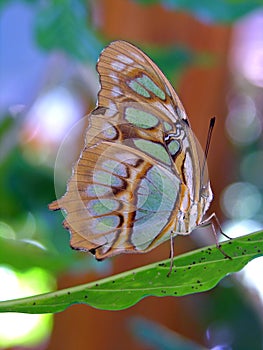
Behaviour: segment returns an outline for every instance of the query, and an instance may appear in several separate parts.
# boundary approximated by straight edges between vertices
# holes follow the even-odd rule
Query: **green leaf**
[[[43,9],[41,8],[37,17],[36,18],[36,34],[37,40],[41,47],[48,50],[60,49],[76,59],[84,61],[91,61],[96,62],[99,54],[102,49],[102,45],[95,35],[88,23],[88,4],[83,0],[52,0],[44,3]]]
[[[214,287],[225,275],[241,270],[250,260],[263,255],[263,230],[249,235],[238,238],[222,243],[222,248],[232,259],[225,258],[219,250],[214,246],[207,247],[184,254],[174,258],[174,266],[171,275],[167,277],[169,269],[170,259],[148,265],[94,282],[58,291],[31,297],[20,299],[0,302],[0,312],[46,313],[53,313],[63,311],[72,304],[83,303],[99,309],[110,310],[119,310],[127,308],[135,304],[143,298],[147,296],[181,296],[206,291]]]

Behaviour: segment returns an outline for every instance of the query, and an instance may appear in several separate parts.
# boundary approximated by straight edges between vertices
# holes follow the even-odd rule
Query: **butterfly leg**
[[[171,230],[170,237],[170,266],[169,271],[167,275],[167,277],[169,277],[172,271],[173,266],[174,250],[174,238],[173,233]]]
[[[225,237],[230,240],[232,240],[232,238],[228,236],[228,235],[223,232],[221,225],[215,213],[212,213],[208,219],[208,221],[210,221],[213,226],[216,223],[218,229],[221,234]]]
[[[227,258],[232,260],[232,258],[222,249],[220,244],[218,240],[218,235],[217,233],[218,231],[224,236],[230,240],[231,240],[231,238],[223,232],[219,221],[215,213],[212,213],[207,219],[202,222],[200,226],[206,226],[210,225],[211,226],[214,237],[215,237],[216,245],[219,251]]]

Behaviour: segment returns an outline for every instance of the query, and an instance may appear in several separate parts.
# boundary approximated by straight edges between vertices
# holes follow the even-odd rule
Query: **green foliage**
[[[48,174],[48,170],[44,171],[44,167],[35,167],[27,163],[21,156],[17,149],[14,149],[4,163],[0,164],[0,184],[1,190],[0,213],[0,265],[8,265],[22,271],[32,267],[40,267],[54,273],[69,268],[70,264],[74,265],[74,254],[68,246],[68,237],[64,233],[60,223],[52,214],[48,212],[47,205],[54,193],[52,181],[52,173]],[[54,235],[54,230],[56,230],[56,235]],[[53,230],[49,229],[52,225]]]
[[[70,269],[74,270],[75,268],[80,272],[92,265],[93,259],[87,254],[76,254],[68,245],[69,235],[61,225],[62,213],[50,213],[47,206],[56,196],[54,191],[53,178],[53,169],[37,162],[37,157],[35,154],[35,162],[24,156],[23,149],[16,144],[18,139],[17,132],[21,124],[22,120],[14,119],[7,115],[0,123],[0,194],[1,198],[0,203],[0,266],[5,265],[16,268],[17,270],[24,271],[33,267],[40,267],[52,273],[57,273]]]
[[[246,0],[223,0],[217,1],[205,0],[201,1],[189,0],[133,0],[143,5],[150,5],[158,3],[162,4],[166,8],[173,10],[178,10],[185,11],[191,13],[195,16],[202,21],[207,22],[215,22],[230,23],[237,20],[241,17],[254,10],[257,8],[262,6],[262,0],[254,0],[250,1]]]
[[[90,61],[95,63],[99,54],[103,47],[103,43],[99,40],[93,27],[92,23],[89,23],[90,13],[90,9],[88,1],[82,0],[51,0],[47,1],[31,0],[21,0],[19,1],[33,7],[31,8],[36,12],[35,19],[34,35],[39,46],[46,51],[59,50],[63,51],[73,58],[80,61]],[[4,8],[15,1],[12,0],[3,0],[0,4],[0,8]]]
[[[147,46],[144,51],[153,59],[164,73],[167,78],[172,82],[174,87],[176,87],[175,84],[179,82],[181,76],[184,72],[187,67],[192,66],[196,66],[210,68],[208,67],[213,67],[217,64],[217,60],[215,56],[208,52],[194,52],[190,47],[177,46],[173,47],[162,47],[160,50],[160,47],[151,47]]]
[[[40,9],[36,21],[36,35],[39,45],[43,48],[47,50],[61,49],[73,57],[82,61],[96,61],[99,53],[102,49],[102,45],[95,35],[91,28],[87,22],[89,13],[86,2],[82,0],[66,0],[62,1],[58,0],[53,0],[45,3],[44,7]]]
[[[167,274],[169,270],[170,259],[161,262],[148,265],[94,282],[66,289],[59,291],[21,299],[6,301],[0,303],[0,312],[50,313],[60,312],[64,310],[72,304],[80,303],[84,303],[99,309],[112,310],[119,310],[127,308],[135,304],[143,298],[147,296],[181,296],[206,291],[214,287],[225,275],[241,270],[250,260],[263,255],[263,231],[258,232],[222,243],[222,248],[232,259],[225,258],[219,250],[214,246],[208,247],[187,253],[177,257],[174,260],[173,270],[169,278]]]
[[[34,266],[35,267],[40,267],[51,272],[55,272],[56,273],[62,270],[70,267],[75,260],[68,254],[63,257],[63,255],[56,254],[42,248],[38,245],[34,244],[34,242],[19,240],[12,239],[8,239],[0,237],[0,265],[8,265],[13,267],[21,271],[29,269]]]
[[[41,209],[46,200],[48,201],[50,197],[54,192],[52,181],[53,175],[51,170],[41,166],[35,166],[26,161],[22,156],[21,150],[15,147],[9,154],[7,158],[0,164],[0,171],[1,169],[0,177],[1,195],[2,199],[0,203],[0,216],[10,219],[24,211],[32,210],[36,211]]]

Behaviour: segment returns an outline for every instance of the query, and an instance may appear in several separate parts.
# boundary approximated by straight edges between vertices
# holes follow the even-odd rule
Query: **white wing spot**
[[[119,81],[119,80],[116,73],[111,72],[109,75],[110,78],[116,83],[120,82]]]
[[[132,59],[124,55],[119,55],[118,54],[117,59],[124,63],[129,64],[133,64],[134,62]]]
[[[116,115],[117,111],[115,111],[111,109],[107,109],[104,115],[108,117],[112,117]]]
[[[180,119],[187,119],[186,115],[184,110],[183,110],[178,107],[176,109],[177,114]]]
[[[117,108],[116,104],[111,100],[110,102],[109,100],[108,107],[105,112],[105,116],[110,117],[111,117],[115,116],[118,111]]]
[[[141,63],[143,63],[144,65],[145,61],[142,57],[142,56],[133,51],[131,51],[130,54],[132,56]]]
[[[109,123],[105,123],[103,131],[103,134],[106,139],[113,139],[117,136],[117,132],[114,126]]]
[[[190,198],[193,200],[194,196],[194,187],[193,178],[194,176],[193,171],[192,160],[188,152],[187,151],[184,166],[184,170],[185,170],[184,174],[186,179],[188,189],[189,189]]]
[[[118,71],[121,71],[125,69],[125,64],[124,64],[120,62],[115,61],[111,63],[112,68]]]
[[[113,97],[117,97],[123,94],[122,93],[122,92],[120,88],[116,86],[114,86],[111,92]]]

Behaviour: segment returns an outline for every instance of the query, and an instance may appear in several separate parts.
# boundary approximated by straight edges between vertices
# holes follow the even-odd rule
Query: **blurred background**
[[[210,212],[216,212],[226,233],[233,237],[255,231],[263,228],[263,33],[263,8],[260,0],[244,1],[144,0],[59,0],[42,1],[32,0],[2,0],[0,4],[0,206],[0,300],[28,296],[92,281],[108,275],[167,258],[169,254],[169,242],[144,255],[121,255],[104,262],[96,262],[91,255],[70,250],[69,233],[62,228],[63,215],[59,212],[48,212],[47,204],[63,193],[73,164],[78,157],[86,127],[84,116],[94,107],[99,86],[95,64],[101,49],[112,40],[124,39],[133,43],[145,51],[161,68],[172,83],[182,100],[197,138],[204,148],[210,117],[217,116],[208,162],[211,183],[215,197]],[[141,350],[162,349],[248,349],[259,350],[263,348],[263,262],[259,257],[233,277],[227,277],[213,291],[180,298],[146,298],[130,309],[114,312],[98,310],[82,305],[76,305],[59,314],[50,315],[0,314],[0,349],[137,349]],[[212,233],[206,229],[198,229],[188,237],[178,237],[175,241],[176,254],[213,242]]]

